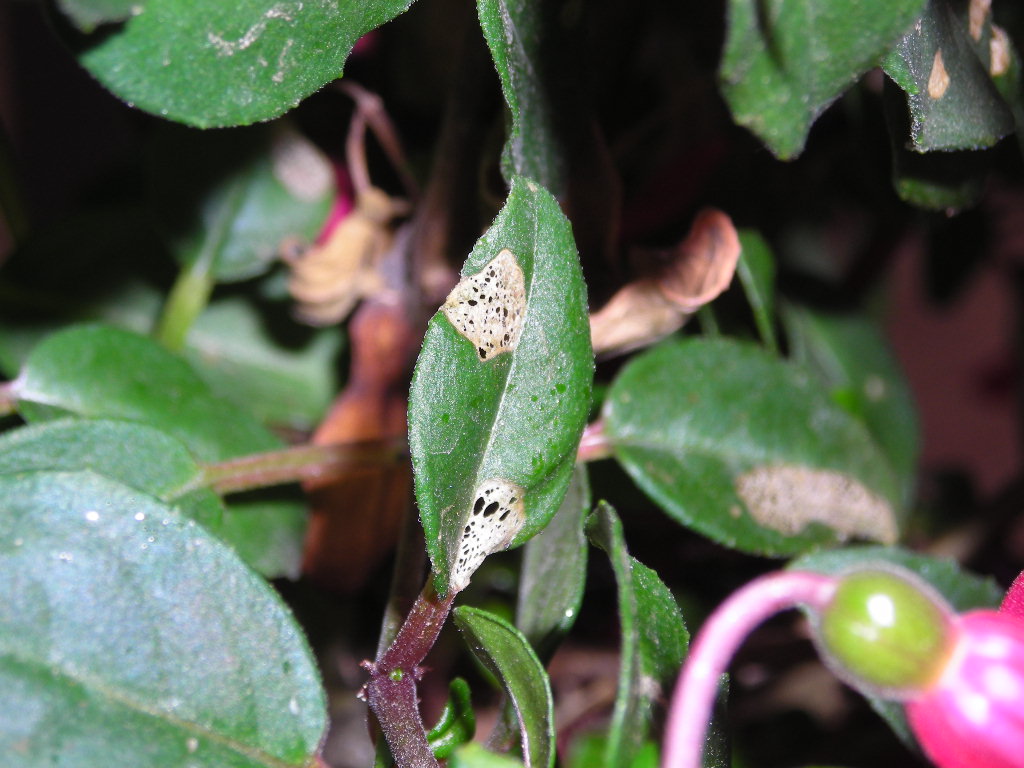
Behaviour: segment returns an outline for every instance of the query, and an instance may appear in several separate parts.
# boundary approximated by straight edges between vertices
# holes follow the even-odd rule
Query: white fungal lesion
[[[442,308],[444,314],[460,334],[472,343],[480,360],[486,361],[504,352],[514,351],[521,335],[526,306],[526,295],[524,274],[514,254],[509,249],[504,249],[479,272],[466,277],[452,290]]]
[[[483,482],[477,489],[464,523],[452,566],[450,576],[451,589],[456,593],[468,585],[471,577],[487,556],[508,547],[525,522],[524,491],[518,486],[503,479],[495,478]]]

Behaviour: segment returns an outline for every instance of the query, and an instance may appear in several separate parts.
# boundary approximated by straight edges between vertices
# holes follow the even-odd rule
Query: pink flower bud
[[[922,748],[931,760],[941,768],[1024,768],[1024,621],[1009,613],[979,610],[956,617],[952,626],[952,649],[939,677],[918,696],[907,701],[906,710],[911,726]]]

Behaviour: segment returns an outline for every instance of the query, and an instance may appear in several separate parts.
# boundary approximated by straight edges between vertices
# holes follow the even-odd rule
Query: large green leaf
[[[582,602],[586,578],[587,544],[583,529],[584,517],[590,508],[590,489],[585,467],[581,466],[576,469],[563,503],[546,528],[525,546],[522,559],[516,616],[516,626],[531,643],[542,659],[550,657],[559,642],[574,624]]]
[[[526,638],[505,620],[487,611],[467,606],[459,606],[453,612],[453,619],[475,655],[500,681],[512,702],[519,722],[523,757],[527,768],[547,768],[554,765],[555,755],[553,701],[547,674]]]
[[[638,484],[676,520],[730,547],[770,555],[794,553],[856,537],[892,543],[899,534],[899,486],[886,458],[862,424],[829,399],[815,375],[772,356],[756,345],[727,339],[692,339],[663,344],[630,361],[612,385],[604,409],[606,431],[615,455]]]
[[[408,9],[412,0],[240,0],[228,3],[187,0],[149,0],[117,30],[103,30],[75,41],[81,63],[101,82],[123,100],[155,114],[200,127],[218,127],[247,124],[279,116],[325,84],[341,76],[346,58],[359,37]]]
[[[618,586],[618,612],[621,636],[621,657],[617,695],[602,764],[608,768],[631,765],[647,741],[654,701],[667,698],[685,655],[689,637],[675,599],[656,573],[629,555],[625,542],[621,522],[613,509],[602,502],[587,522],[587,531],[592,541],[608,553]]]
[[[912,120],[910,136],[914,149],[919,151],[973,149],[992,146],[1015,128],[1013,114],[989,74],[989,46],[973,46],[966,20],[958,18],[947,0],[930,0],[924,13],[915,25],[898,44],[885,62],[886,73],[907,93],[907,103]],[[980,42],[982,34],[991,39],[990,24],[976,30]],[[985,52],[985,61],[979,58],[978,50]],[[901,143],[906,137],[896,137]]]
[[[534,179],[556,194],[561,194],[565,170],[562,155],[556,141],[549,92],[550,83],[543,80],[543,37],[546,29],[543,4],[532,0],[478,0],[478,12],[482,29],[496,67],[511,118],[509,133],[502,160],[503,170],[509,180],[516,174]]]
[[[200,526],[146,495],[89,473],[35,473],[0,476],[0,730],[0,762],[12,768],[32,768],[61,765],[83,768],[164,768],[171,765],[217,768],[299,768],[309,765],[326,728],[325,701],[314,662],[297,625],[273,590]]]
[[[892,0],[869,2],[858,0],[729,0],[727,39],[720,70],[723,92],[736,121],[750,129],[780,158],[792,158],[802,151],[810,126],[825,109],[868,69],[876,65],[920,14],[924,0]]]
[[[180,440],[200,462],[208,463],[282,447],[282,442],[244,410],[214,396],[187,363],[145,337],[104,325],[75,326],[50,336],[33,349],[12,388],[18,410],[29,422],[41,422],[72,415],[78,417],[124,419],[146,423]],[[305,517],[302,504],[294,499],[240,498],[228,507],[219,533],[236,546],[243,557],[266,575],[296,574]]]
[[[584,287],[569,225],[551,194],[529,180],[516,177],[504,208],[469,256],[463,271],[464,277],[429,324],[412,383],[409,416],[410,444],[416,476],[416,494],[438,594],[461,590],[487,553],[523,543],[543,528],[559,506],[566,491],[589,406],[593,365]]]
[[[335,194],[333,170],[328,159],[308,140],[286,125],[276,124],[271,128],[263,126],[222,131],[205,131],[169,126],[160,131],[149,147],[149,169],[152,180],[154,204],[177,261],[220,282],[238,281],[263,273],[278,259],[281,242],[290,235],[309,241],[317,234],[329,211]]]
[[[104,420],[80,420],[68,419],[23,427],[0,434],[0,474],[14,474],[32,471],[88,471],[145,493],[173,506],[218,535],[224,511],[219,499],[212,491],[201,487],[202,469],[182,443],[166,433],[140,423]]]

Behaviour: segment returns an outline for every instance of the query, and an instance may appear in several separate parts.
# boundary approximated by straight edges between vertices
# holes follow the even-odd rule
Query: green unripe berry
[[[877,693],[895,694],[920,690],[932,682],[941,670],[949,653],[951,612],[931,589],[913,579],[888,570],[876,569],[855,572],[842,577],[828,606],[821,612],[817,622],[817,641],[823,657],[838,674],[860,688],[870,687]]]

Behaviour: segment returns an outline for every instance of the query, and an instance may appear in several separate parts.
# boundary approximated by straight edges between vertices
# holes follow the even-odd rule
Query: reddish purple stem
[[[700,768],[706,731],[710,723],[719,682],[735,653],[746,637],[757,625],[778,612],[801,605],[820,611],[829,603],[836,587],[836,580],[832,577],[809,572],[783,571],[760,577],[731,595],[707,620],[692,645],[674,693],[668,719],[661,768]]]

